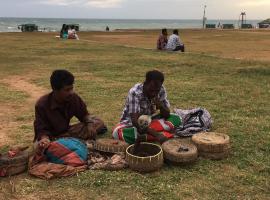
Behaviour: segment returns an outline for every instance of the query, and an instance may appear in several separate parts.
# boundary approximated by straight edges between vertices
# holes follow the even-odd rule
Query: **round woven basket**
[[[27,170],[28,166],[29,153],[26,151],[22,151],[24,152],[20,152],[19,154],[12,158],[11,158],[7,156],[9,155],[5,154],[0,157],[0,171],[3,176],[10,176],[22,173]]]
[[[130,168],[135,171],[142,172],[150,172],[155,171],[161,168],[163,164],[163,151],[162,149],[159,145],[151,143],[143,142],[138,146],[138,149],[135,156],[133,153],[134,149],[134,144],[129,146],[126,150],[126,160]]]
[[[229,149],[228,151],[226,151],[218,153],[201,152],[199,154],[201,157],[213,160],[221,160],[228,157],[230,153]]]
[[[203,133],[199,133],[192,136],[192,141],[194,142],[198,149],[199,153],[201,152],[214,153],[220,153],[224,152],[229,151],[230,147],[230,140],[229,136],[221,133],[209,132],[201,132]]]
[[[197,160],[198,154],[197,147],[193,144],[192,143],[187,141],[188,140],[176,139],[170,139],[162,144],[162,148],[164,152],[164,158],[168,161],[173,164],[186,164],[195,162]]]
[[[111,153],[121,153],[121,152],[125,153],[128,146],[129,145],[125,142],[113,139],[103,138],[102,139],[98,139],[94,144],[94,149],[102,152]]]

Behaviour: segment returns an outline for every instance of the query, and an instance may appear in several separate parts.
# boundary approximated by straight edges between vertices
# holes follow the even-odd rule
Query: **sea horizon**
[[[20,32],[17,25],[29,23],[37,25],[41,31],[56,32],[60,30],[63,24],[73,23],[80,24],[80,31],[104,31],[106,26],[110,26],[110,30],[123,29],[158,29],[165,28],[171,29],[176,28],[180,29],[197,28],[202,28],[202,19],[119,19],[113,18],[109,19],[95,18],[44,18],[22,17],[0,17],[0,32]],[[207,19],[206,23],[213,24],[233,24],[237,28],[239,25],[239,19]],[[264,19],[247,19],[246,22],[256,27],[259,22]]]

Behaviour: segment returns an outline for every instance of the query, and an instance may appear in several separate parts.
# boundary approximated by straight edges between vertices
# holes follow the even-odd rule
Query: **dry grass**
[[[62,41],[55,38],[54,34],[38,33],[1,33],[2,44],[0,48],[0,79],[11,80],[0,84],[1,106],[0,123],[5,125],[0,130],[1,135],[5,134],[9,139],[2,148],[7,149],[9,145],[17,143],[31,144],[33,136],[32,122],[34,117],[33,113],[34,101],[29,101],[33,96],[31,89],[26,90],[17,86],[12,78],[20,77],[24,84],[26,81],[28,86],[32,84],[35,89],[35,95],[43,93],[43,89],[50,89],[48,80],[52,70],[59,68],[66,68],[76,75],[75,89],[86,101],[91,112],[102,117],[107,123],[110,129],[118,122],[127,92],[135,83],[143,81],[145,72],[154,68],[162,70],[166,76],[165,83],[172,106],[179,108],[190,108],[199,106],[207,108],[215,119],[213,130],[228,134],[231,138],[233,148],[232,155],[227,159],[217,162],[200,159],[195,165],[186,167],[177,167],[166,165],[161,171],[150,174],[140,175],[128,170],[118,172],[88,171],[71,178],[48,181],[39,180],[24,174],[8,178],[0,178],[0,199],[159,199],[270,199],[270,186],[269,182],[270,172],[269,164],[270,160],[270,128],[269,124],[270,102],[270,63],[264,59],[264,51],[269,52],[269,32],[259,31],[214,31],[182,30],[181,34],[190,52],[185,54],[160,52],[144,49],[150,47],[154,48],[157,32],[80,33],[81,41]],[[15,182],[16,192],[11,191],[10,181]],[[249,59],[251,54],[256,54],[253,61]],[[136,48],[129,48],[122,45],[136,46]],[[135,44],[133,38],[140,39]],[[232,59],[243,56],[241,60]],[[8,125],[9,129],[4,129]]]
[[[231,58],[242,59],[255,60],[270,61],[270,51],[269,47],[270,43],[270,31],[264,30],[203,30],[197,30],[180,30],[180,36],[185,44],[188,52],[200,53],[222,57]],[[141,32],[107,33],[95,33],[91,34],[87,33],[82,33],[80,38],[87,40],[102,42],[119,45],[126,45],[138,47],[149,48],[155,48],[155,46],[158,34],[158,31],[149,31],[145,32]]]

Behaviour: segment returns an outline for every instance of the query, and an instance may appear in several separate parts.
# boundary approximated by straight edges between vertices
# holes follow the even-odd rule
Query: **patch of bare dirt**
[[[25,92],[26,93],[30,96],[27,100],[27,101],[32,103],[36,101],[40,96],[47,92],[47,90],[29,82],[32,80],[19,76],[13,76],[2,80],[2,82],[8,84],[12,89]]]
[[[20,91],[24,92],[30,96],[26,99],[26,102],[22,105],[17,105],[12,103],[1,105],[0,106],[1,113],[0,114],[0,146],[6,145],[11,143],[12,141],[11,137],[10,137],[15,130],[22,125],[26,124],[23,122],[16,121],[16,117],[22,113],[24,113],[29,112],[29,111],[34,105],[38,98],[47,92],[47,90],[43,88],[31,83],[31,79],[19,76],[11,76],[1,80],[1,82],[6,84],[13,90]],[[28,124],[31,123],[30,121]]]

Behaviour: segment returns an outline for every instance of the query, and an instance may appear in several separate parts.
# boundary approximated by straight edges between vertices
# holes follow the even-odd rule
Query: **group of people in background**
[[[69,26],[65,24],[64,23],[60,32],[60,38],[67,39],[75,39],[79,40],[79,38],[76,32],[75,27],[74,25]]]
[[[177,51],[185,52],[185,47],[179,36],[178,30],[177,29],[173,30],[173,34],[169,36],[169,38],[168,39],[168,34],[167,29],[162,29],[161,35],[159,37],[157,41],[157,49],[160,50]]]
[[[179,36],[179,33],[177,29],[174,29],[172,34],[171,34],[168,39],[168,33],[166,28],[162,29],[161,33],[157,41],[157,49],[159,50],[178,51],[184,52],[185,51],[185,47]],[[67,39],[75,39],[79,40],[79,38],[76,32],[74,25],[68,26],[70,25],[63,24],[62,28],[60,32],[60,38]],[[106,31],[108,31],[110,30],[108,26],[106,26]]]

